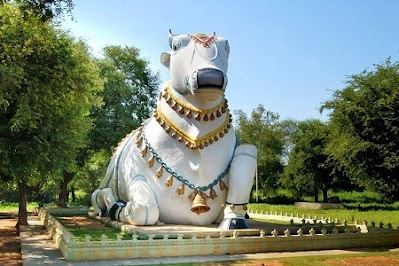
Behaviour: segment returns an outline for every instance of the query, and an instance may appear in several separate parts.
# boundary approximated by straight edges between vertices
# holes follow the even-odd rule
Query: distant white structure
[[[171,51],[162,53],[161,61],[170,71],[171,80],[164,87],[160,94],[154,116],[146,121],[143,126],[129,134],[119,145],[109,165],[105,178],[99,188],[92,195],[92,203],[96,213],[101,214],[108,213],[112,219],[136,225],[153,225],[158,222],[178,224],[207,225],[224,218],[220,226],[221,229],[246,228],[245,216],[256,169],[257,148],[252,145],[240,145],[231,123],[231,116],[224,94],[227,83],[227,73],[230,48],[227,40],[214,34],[210,36],[202,34],[190,35],[173,35],[170,30],[169,39]]]

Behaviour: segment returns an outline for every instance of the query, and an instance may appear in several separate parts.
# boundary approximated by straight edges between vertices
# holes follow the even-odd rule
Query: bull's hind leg
[[[255,146],[251,145],[241,145],[236,148],[230,169],[229,176],[229,188],[226,201],[226,206],[224,212],[224,218],[219,227],[221,229],[227,230],[230,229],[237,229],[248,228],[248,222],[245,220],[246,216],[247,205],[249,201],[250,194],[253,183],[253,179],[255,175],[257,162],[257,150]]]
[[[135,178],[131,179],[128,185],[128,192],[130,199],[126,204],[120,202],[116,202],[111,208],[109,212],[111,219],[118,220],[127,223],[137,225],[154,225],[158,221],[159,217],[159,213],[158,204],[154,193],[151,187],[149,186],[144,177],[140,176],[136,176]]]

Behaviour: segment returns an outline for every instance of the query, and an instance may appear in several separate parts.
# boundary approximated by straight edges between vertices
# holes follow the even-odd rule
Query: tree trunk
[[[72,173],[64,171],[63,175],[63,179],[60,181],[59,188],[59,196],[57,206],[62,208],[66,208],[67,207],[68,197],[68,186],[69,182],[73,179],[74,175],[74,173]]]
[[[318,193],[315,193],[314,196],[314,200],[316,203],[319,202],[318,197]]]
[[[326,189],[322,189],[323,197],[323,202],[326,203],[328,202],[328,195],[327,194],[328,190]]]
[[[75,191],[74,187],[72,185],[70,192],[71,192],[72,202],[76,202],[76,198]]]
[[[319,202],[318,196],[318,192],[319,192],[316,186],[314,188],[314,200],[316,203]]]
[[[17,226],[24,225],[28,225],[27,216],[27,190],[26,181],[24,180],[22,180],[18,182],[19,194],[19,205],[18,222]]]

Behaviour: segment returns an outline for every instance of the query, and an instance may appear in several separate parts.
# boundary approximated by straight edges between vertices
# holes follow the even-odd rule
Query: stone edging
[[[293,251],[357,248],[364,247],[399,246],[399,229],[373,227],[366,224],[366,228],[349,230],[350,226],[342,225],[346,228],[341,232],[335,225],[330,234],[326,228],[321,228],[321,233],[317,233],[313,226],[307,234],[299,228],[297,235],[291,235],[287,229],[283,235],[279,235],[277,230],[266,232],[258,229],[255,235],[250,229],[251,234],[245,234],[245,230],[223,231],[198,234],[162,234],[150,235],[145,239],[141,241],[135,233],[130,240],[123,240],[119,234],[116,240],[108,240],[104,234],[101,241],[91,241],[89,236],[82,242],[77,242],[74,236],[66,229],[45,209],[40,209],[38,214],[55,243],[56,247],[59,248],[66,260],[78,261],[85,260],[119,259],[134,258],[147,258],[181,256],[210,255],[235,254]],[[256,214],[252,213],[252,217]]]

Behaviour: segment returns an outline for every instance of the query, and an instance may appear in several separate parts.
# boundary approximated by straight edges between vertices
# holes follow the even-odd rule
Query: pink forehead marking
[[[215,35],[213,35],[209,37],[205,35],[199,34],[197,35],[189,35],[191,39],[207,48],[209,48],[211,44],[213,44],[217,38]]]

